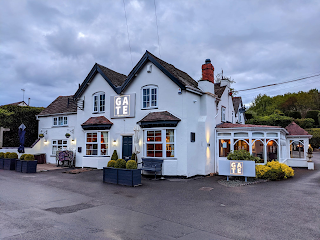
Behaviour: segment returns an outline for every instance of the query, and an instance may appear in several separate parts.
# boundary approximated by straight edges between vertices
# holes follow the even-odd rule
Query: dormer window
[[[158,96],[158,90],[157,86],[151,85],[152,86],[147,86],[142,88],[142,109],[146,109],[157,108],[158,106],[158,99],[157,94]]]
[[[100,112],[105,112],[105,94],[104,92],[100,92],[93,95],[93,112],[97,113]]]

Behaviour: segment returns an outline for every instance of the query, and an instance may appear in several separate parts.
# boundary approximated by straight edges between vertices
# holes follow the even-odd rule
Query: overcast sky
[[[232,86],[237,90],[296,79],[320,73],[320,1],[269,1],[244,1],[156,0],[156,5],[161,58],[187,73],[196,80],[201,79],[201,66],[208,57],[215,68],[215,76],[223,69],[224,75],[230,77],[237,82]],[[123,0],[75,0],[71,1],[61,0],[48,1],[44,0],[0,0],[0,105],[21,101],[23,96],[21,89],[25,89],[25,102],[30,97],[32,106],[48,106],[57,96],[73,95],[96,62],[125,75],[131,71],[132,65],[128,39]],[[125,0],[133,64],[137,63],[146,50],[159,57],[159,51],[154,1]],[[289,92],[307,91],[313,88],[320,89],[320,77],[318,77],[279,86],[237,93],[242,97],[245,104],[252,102],[259,93],[271,95],[283,94]]]

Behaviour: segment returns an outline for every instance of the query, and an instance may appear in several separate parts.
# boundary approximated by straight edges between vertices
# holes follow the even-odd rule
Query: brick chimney
[[[205,62],[206,63],[202,65],[202,80],[210,81],[210,82],[214,83],[214,68],[212,64],[211,65],[211,61],[210,59],[206,59]]]

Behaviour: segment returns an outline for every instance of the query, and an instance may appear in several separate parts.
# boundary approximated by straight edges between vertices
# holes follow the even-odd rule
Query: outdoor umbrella
[[[19,126],[19,130],[18,132],[20,145],[18,149],[19,154],[20,153],[24,153],[25,152],[24,149],[25,137],[26,127],[23,123]]]

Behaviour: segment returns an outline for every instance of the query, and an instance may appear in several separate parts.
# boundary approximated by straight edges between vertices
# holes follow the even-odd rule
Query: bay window
[[[87,132],[86,135],[86,155],[95,155],[99,156],[108,155],[108,132],[99,131],[97,132]]]
[[[160,130],[156,129],[158,130],[146,130],[145,133],[145,156],[150,157],[175,157],[175,133],[174,129],[164,129]]]

